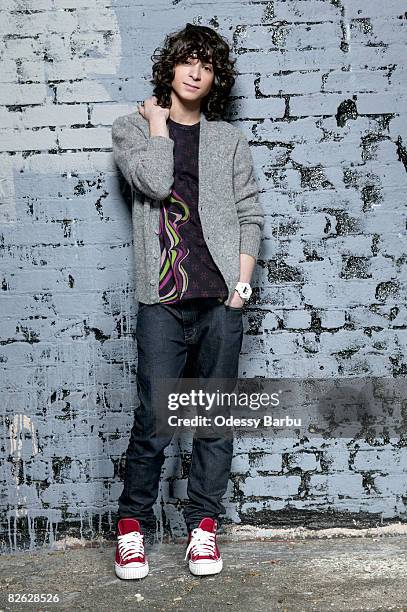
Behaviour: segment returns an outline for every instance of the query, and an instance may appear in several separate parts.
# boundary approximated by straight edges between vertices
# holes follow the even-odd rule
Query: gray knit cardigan
[[[264,212],[258,200],[258,188],[254,173],[251,151],[247,140],[241,129],[225,121],[209,121],[202,112],[200,118],[199,165],[199,190],[198,207],[204,238],[213,259],[223,276],[229,291],[226,303],[230,301],[240,274],[240,253],[249,254],[257,260],[264,223]],[[161,203],[170,193],[174,178],[174,140],[163,136],[149,136],[149,122],[138,111],[114,119],[112,127],[112,139],[114,159],[132,189],[132,217],[136,280],[136,297],[139,301],[150,304],[159,302],[159,279],[160,263],[159,222]]]

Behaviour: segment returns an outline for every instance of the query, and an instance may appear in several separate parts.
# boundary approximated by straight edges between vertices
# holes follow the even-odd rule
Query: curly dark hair
[[[212,28],[187,23],[185,28],[177,32],[169,34],[165,37],[164,45],[155,49],[151,59],[153,63],[152,73],[154,78],[150,81],[154,86],[153,94],[157,99],[157,103],[164,108],[171,108],[171,84],[175,74],[174,69],[176,64],[184,61],[195,54],[202,62],[212,61],[214,73],[214,79],[211,90],[201,101],[201,110],[205,115],[206,119],[211,120],[224,119],[230,100],[229,98],[237,73],[234,69],[235,60],[230,57],[230,48],[228,42]]]

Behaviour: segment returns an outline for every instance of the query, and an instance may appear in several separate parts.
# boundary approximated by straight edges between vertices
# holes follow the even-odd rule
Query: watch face
[[[252,292],[250,285],[247,283],[242,283],[236,287],[236,290],[242,299],[248,299],[250,296]]]

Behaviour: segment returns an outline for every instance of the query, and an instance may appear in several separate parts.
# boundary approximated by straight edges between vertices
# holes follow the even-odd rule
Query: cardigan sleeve
[[[128,116],[124,115],[115,119],[112,125],[112,147],[114,160],[129,184],[152,199],[164,200],[169,194],[174,180],[174,140],[163,136],[151,136],[147,138],[143,132]]]
[[[264,225],[264,211],[258,199],[258,185],[254,173],[253,160],[249,144],[244,134],[239,129],[239,138],[234,156],[233,177],[234,194],[240,226],[240,253],[245,253],[250,255],[257,259],[260,247],[261,235]]]

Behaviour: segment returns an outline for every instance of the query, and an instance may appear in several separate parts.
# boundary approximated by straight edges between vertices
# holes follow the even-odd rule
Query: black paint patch
[[[292,164],[299,170],[301,177],[301,187],[304,189],[316,190],[323,189],[334,189],[333,185],[327,178],[325,174],[324,168],[320,165],[313,167],[308,167],[302,166],[298,164]]]
[[[324,257],[318,255],[317,251],[316,250],[313,246],[312,244],[306,243],[303,247],[303,252],[305,257],[305,261],[309,262],[310,261],[323,261]]]
[[[266,262],[258,262],[261,267],[267,267],[268,273],[267,278],[270,283],[287,282],[303,282],[303,274],[301,270],[289,265],[282,259],[273,259]]]
[[[272,228],[271,235],[276,238],[284,236],[295,236],[302,225],[296,220],[288,220],[286,221],[279,221],[278,226]]]
[[[293,528],[298,527],[304,527],[310,529],[320,530],[326,528],[339,527],[357,529],[362,529],[367,527],[380,526],[394,522],[394,519],[384,519],[381,512],[374,513],[360,512],[349,513],[336,511],[329,507],[320,512],[315,510],[300,510],[288,507],[281,510],[275,511],[267,509],[261,510],[250,510],[244,513],[240,511],[239,516],[243,524],[249,524],[257,526],[289,527]],[[407,522],[406,518],[403,522]]]
[[[336,218],[336,235],[345,235],[353,233],[360,233],[361,229],[360,227],[361,223],[359,218],[352,217],[345,211],[341,209],[323,208],[322,211],[327,213],[332,216]]]
[[[274,5],[274,1],[270,1],[265,4],[265,7],[263,15],[261,19],[262,23],[266,23],[268,22],[275,17]]]
[[[388,281],[386,282],[382,282],[377,285],[375,293],[375,297],[377,300],[384,301],[388,298],[397,298],[399,294],[399,289],[400,289],[398,281]]]
[[[393,367],[392,370],[392,376],[396,378],[397,377],[403,377],[403,378],[407,376],[407,363],[400,362],[400,356],[394,357],[390,356],[389,359]],[[398,445],[403,446],[407,446],[407,437]],[[405,418],[403,423],[404,431],[407,423],[407,419]]]
[[[84,320],[84,330],[86,334],[87,335],[88,335],[93,332],[96,340],[101,343],[103,344],[105,341],[110,339],[110,335],[105,335],[100,329],[93,327],[89,327],[86,322],[86,320]]]
[[[262,328],[262,324],[265,317],[266,313],[262,311],[249,311],[247,318],[248,324],[248,328],[245,335],[262,335],[263,333]]]
[[[370,278],[373,276],[368,271],[369,266],[370,262],[368,258],[364,257],[348,256],[350,257],[343,257],[343,266],[339,277],[346,279],[359,278]]]
[[[355,101],[350,99],[346,99],[338,107],[336,115],[335,115],[338,128],[339,127],[344,127],[349,119],[357,119],[358,115]]]
[[[67,456],[63,457],[52,457],[52,470],[54,478],[54,482],[59,483],[63,482],[67,476],[69,479],[69,474],[67,473],[70,469],[73,459],[70,457]]]
[[[365,185],[362,189],[361,194],[363,203],[362,208],[363,212],[371,210],[374,206],[383,201],[383,198],[381,193],[381,189],[379,186],[371,185]]]
[[[407,151],[406,147],[403,146],[401,136],[398,136],[396,143],[397,143],[397,152],[399,161],[401,161],[407,173]]]
[[[25,342],[32,344],[40,342],[40,334],[32,330],[27,327],[21,325],[16,327],[16,331],[18,334],[19,330],[22,334]]]

